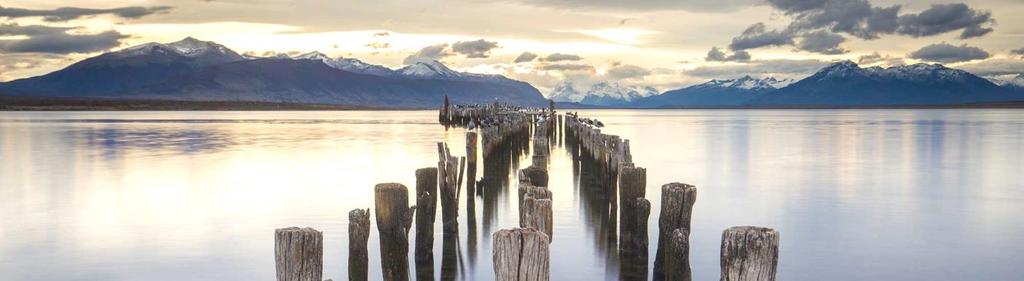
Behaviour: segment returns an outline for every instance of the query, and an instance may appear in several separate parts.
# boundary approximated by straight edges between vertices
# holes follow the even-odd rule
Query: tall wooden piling
[[[658,246],[655,259],[653,279],[657,281],[665,280],[666,270],[666,252],[667,254],[671,235],[677,229],[690,230],[693,205],[694,205],[696,197],[696,188],[691,185],[680,183],[670,183],[662,186],[661,192],[662,196],[662,203],[659,218],[659,233]]]
[[[775,281],[778,261],[779,233],[773,229],[753,226],[738,226],[726,229],[722,234],[721,255],[721,281]]]
[[[621,268],[628,280],[647,280],[648,253],[649,245],[647,228],[650,211],[650,202],[645,199],[646,172],[644,168],[629,166],[620,168],[618,177],[620,190],[620,221],[619,249]]]
[[[348,271],[349,280],[356,281],[363,281],[368,280],[368,253],[367,246],[370,230],[369,209],[355,209],[349,212],[349,226],[348,230],[349,236],[349,248]]]
[[[404,281],[409,280],[408,245],[408,232],[411,226],[416,206],[408,207],[408,190],[404,185],[396,183],[383,183],[375,186],[375,211],[379,234],[383,280],[397,280]]]
[[[430,276],[432,277],[433,261],[433,238],[437,197],[437,178],[438,171],[436,167],[420,168],[415,171],[416,181],[417,211],[415,215],[416,230],[415,247],[415,261],[418,269],[417,275],[420,275],[419,268],[429,269]]]
[[[669,281],[692,281],[692,275],[688,257],[689,253],[689,229],[677,228],[670,235],[668,239],[664,263],[664,280]]]
[[[323,244],[322,232],[309,228],[290,227],[275,230],[275,251],[276,273],[278,281],[321,281],[322,274]]]
[[[550,279],[550,257],[549,242],[546,235],[534,229],[527,229],[516,228],[500,230],[493,234],[493,259],[495,275],[495,280],[500,281],[546,281]]]

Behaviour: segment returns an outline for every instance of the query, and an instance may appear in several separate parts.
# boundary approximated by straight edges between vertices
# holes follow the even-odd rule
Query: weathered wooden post
[[[551,192],[546,188],[527,185],[521,185],[519,189],[520,199],[520,228],[529,228],[538,230],[544,233],[548,237],[549,241],[553,241],[553,218],[552,209]]]
[[[666,255],[669,245],[670,237],[676,229],[690,230],[692,211],[696,196],[696,188],[691,185],[680,183],[670,183],[662,186],[662,203],[659,218],[659,235],[658,246],[655,258],[653,280],[665,280],[666,266]],[[688,257],[683,259],[688,261]]]
[[[775,281],[778,261],[779,233],[773,229],[753,226],[737,226],[723,230],[721,249],[721,281]]]
[[[676,228],[669,237],[664,265],[665,269],[665,275],[664,280],[669,281],[692,281],[692,276],[688,258],[689,250],[689,229]]]
[[[620,212],[620,228],[619,243],[621,270],[626,280],[647,280],[648,251],[649,245],[647,228],[650,211],[650,202],[645,199],[646,175],[646,169],[628,165],[621,168],[618,176],[621,205]]]
[[[404,185],[396,183],[383,183],[375,186],[375,209],[380,241],[383,280],[399,280],[404,281],[409,280],[408,245],[408,232],[411,226],[416,206],[408,207],[408,190]]]
[[[275,250],[276,272],[278,281],[321,281],[322,273],[323,241],[321,232],[311,228],[304,228],[290,227],[290,228],[275,229]]]
[[[439,154],[438,173],[441,204],[443,233],[458,233],[458,205],[460,193],[461,170],[464,166],[465,158],[462,158],[461,166],[459,159],[451,156],[447,146],[439,141],[438,146]]]
[[[549,267],[550,263],[550,257],[549,242],[547,236],[541,232],[533,229],[516,228],[500,230],[493,234],[493,259],[495,275],[495,280],[500,281],[547,281],[550,277]]]
[[[429,167],[425,168],[417,169],[415,173],[416,181],[417,211],[415,215],[416,228],[415,258],[418,280],[421,275],[433,278],[433,233],[435,220],[437,196],[437,167]]]
[[[355,209],[349,212],[349,255],[348,266],[349,280],[368,280],[368,253],[367,246],[370,230],[369,209]]]

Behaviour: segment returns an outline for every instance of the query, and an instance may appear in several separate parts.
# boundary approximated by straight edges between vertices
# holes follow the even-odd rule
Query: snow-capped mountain
[[[696,85],[693,87],[704,88],[730,88],[750,90],[771,90],[781,88],[793,82],[793,79],[777,79],[773,77],[768,77],[761,79],[754,78],[748,75],[735,79],[727,79],[721,80],[715,79],[705,83]]]
[[[633,103],[634,106],[645,107],[724,107],[741,105],[762,95],[792,83],[792,79],[777,79],[773,77],[768,77],[759,79],[748,76],[734,79],[715,79],[704,83],[669,91],[662,94],[641,99]]]
[[[489,103],[497,100],[523,105],[542,106],[548,103],[537,89],[524,82],[508,79],[502,76],[461,73],[448,68],[439,62],[422,62],[403,68],[401,72],[349,58],[331,58],[321,53],[314,52],[296,56],[246,58],[221,45],[191,38],[171,43],[149,43],[85,59],[66,68],[45,75],[0,83],[0,95],[30,98],[118,101],[146,101],[255,102],[392,107],[434,107],[441,104],[446,96],[454,103]]]
[[[885,68],[879,67],[862,68],[850,61],[843,61],[827,66],[809,77],[766,95],[760,97],[750,102],[759,106],[882,106],[933,105],[968,103],[1000,102],[1021,99],[987,80],[962,70],[948,68],[938,64],[917,64]]]
[[[343,58],[345,57],[331,58],[324,54],[314,50],[313,52],[307,53],[293,57],[293,59],[300,59],[317,60],[322,62],[333,68],[351,72],[365,74],[381,76],[386,76],[395,75],[395,71],[383,66],[366,63],[360,60],[353,58]]]
[[[600,82],[593,85],[585,91],[578,91],[573,83],[569,81],[562,81],[553,88],[549,98],[557,102],[571,102],[592,105],[600,105],[604,106],[625,104],[641,98],[657,95],[658,91],[654,87],[631,86],[621,85],[617,83]]]
[[[988,77],[986,79],[1002,87],[1013,88],[1024,88],[1024,74],[1018,74],[1015,76],[1010,76]]]

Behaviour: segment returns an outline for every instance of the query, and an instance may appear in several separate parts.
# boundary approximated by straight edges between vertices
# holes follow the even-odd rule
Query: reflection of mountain
[[[0,83],[0,92],[6,97],[116,101],[135,100],[164,101],[270,102],[275,103],[349,105],[384,107],[434,107],[440,105],[446,95],[455,103],[488,103],[498,100],[527,105],[546,105],[544,97],[529,84],[496,75],[483,75],[457,72],[436,61],[420,62],[395,70],[349,58],[331,58],[316,52],[294,57],[246,58],[219,44],[188,38],[168,44],[149,43],[86,59],[61,70],[41,76]]]
[[[143,150],[161,153],[182,153],[186,154],[205,153],[221,150],[236,144],[227,135],[208,130],[183,130],[179,128],[161,129],[128,129],[112,127],[74,131],[70,131],[67,139],[79,141],[93,149],[98,148],[103,151],[105,156],[109,157],[132,150]]]

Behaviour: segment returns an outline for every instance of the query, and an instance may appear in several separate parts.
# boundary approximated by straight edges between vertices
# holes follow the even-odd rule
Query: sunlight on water
[[[324,279],[346,280],[348,210],[373,207],[373,184],[398,181],[413,189],[415,169],[437,165],[436,141],[447,141],[457,155],[465,155],[464,129],[445,129],[437,124],[435,111],[390,111],[378,112],[0,112],[0,228],[0,273],[12,280],[273,280],[273,229],[290,226],[310,226],[325,232]],[[761,225],[775,228],[782,233],[779,280],[1006,280],[1024,275],[1024,269],[1010,262],[1024,259],[1024,185],[1017,179],[1024,162],[1024,113],[1014,110],[592,110],[579,113],[605,122],[604,131],[630,139],[635,163],[648,169],[648,198],[652,204],[650,227],[652,261],[655,249],[661,184],[678,181],[698,186],[691,239],[694,280],[717,279],[720,231],[732,225]],[[552,151],[551,176],[555,223],[551,268],[553,280],[618,280],[617,258],[600,235],[598,219],[588,211],[590,196],[574,185],[571,158],[562,148]],[[491,279],[490,233],[518,224],[515,192],[500,191],[494,197],[478,198],[476,236],[468,235],[465,206],[460,207],[460,279]],[[373,225],[370,240],[370,277],[380,277],[377,232]],[[435,273],[440,276],[441,234],[435,238]]]

